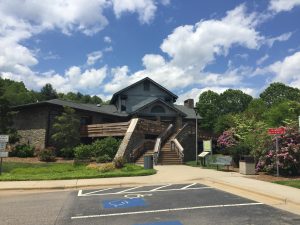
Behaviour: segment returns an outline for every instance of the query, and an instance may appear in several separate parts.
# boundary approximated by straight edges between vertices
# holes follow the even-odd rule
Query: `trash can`
[[[151,155],[147,155],[149,156],[144,156],[144,169],[153,169],[153,156]]]
[[[239,162],[239,171],[241,174],[248,175],[252,175],[256,174],[255,168],[255,164],[254,157],[250,156],[242,156]]]

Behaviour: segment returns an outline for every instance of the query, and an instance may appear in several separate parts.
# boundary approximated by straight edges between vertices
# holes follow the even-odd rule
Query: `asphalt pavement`
[[[68,224],[75,225],[158,225],[196,225],[205,224],[209,225],[222,224],[230,224],[234,225],[249,224],[253,225],[260,224],[272,224],[276,225],[289,224],[300,224],[300,216],[277,209],[266,205],[260,202],[257,202],[218,190],[211,187],[196,183],[189,183],[187,184],[172,184],[148,186],[135,186],[123,188],[106,188],[74,191],[69,194],[56,220],[56,225],[64,225]]]

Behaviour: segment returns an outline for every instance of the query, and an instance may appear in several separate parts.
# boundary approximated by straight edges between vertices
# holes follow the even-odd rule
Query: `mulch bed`
[[[6,158],[3,158],[3,162],[10,162],[27,163],[45,163],[47,162],[38,161],[40,160],[36,157],[21,158],[17,157],[10,157]],[[73,160],[68,160],[58,157],[57,156],[57,161],[55,162],[60,163],[72,163],[75,161]]]

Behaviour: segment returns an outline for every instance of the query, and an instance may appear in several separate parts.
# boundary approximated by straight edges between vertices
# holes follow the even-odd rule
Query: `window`
[[[143,84],[144,86],[144,91],[150,91],[150,82],[147,80],[145,80]]]
[[[152,107],[151,112],[152,113],[165,113],[165,109],[161,106],[157,105],[157,106]]]
[[[92,123],[92,118],[88,116],[83,116],[85,117],[81,117],[80,120],[80,124],[81,126],[88,125]]]

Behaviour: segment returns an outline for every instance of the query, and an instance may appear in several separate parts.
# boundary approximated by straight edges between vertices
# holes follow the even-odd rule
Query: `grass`
[[[300,180],[289,180],[287,181],[277,181],[273,182],[279,184],[293,187],[298,188],[300,189]]]
[[[97,169],[87,168],[85,164],[74,165],[70,163],[29,163],[7,162],[3,162],[3,172],[0,177],[0,181],[17,181],[40,180],[53,180],[72,179],[95,178],[121,177],[138,176],[145,176],[154,174],[157,172],[153,169],[147,170],[143,169],[143,167],[132,164],[127,164],[121,169],[115,169],[111,171],[105,172],[99,172]]]

